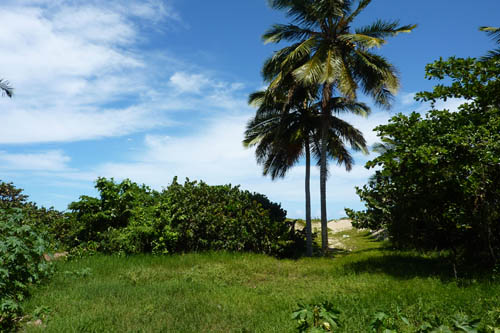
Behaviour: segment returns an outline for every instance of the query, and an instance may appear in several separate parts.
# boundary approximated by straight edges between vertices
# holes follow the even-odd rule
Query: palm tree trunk
[[[327,219],[326,196],[326,187],[327,171],[326,164],[327,138],[326,133],[325,126],[322,126],[321,145],[320,168],[320,192],[321,214],[321,226],[322,244],[322,248],[323,252],[326,252],[328,248],[328,234]]]
[[[321,223],[322,245],[322,250],[325,254],[328,248],[328,233],[327,218],[326,195],[327,166],[327,149],[328,127],[328,121],[330,112],[329,107],[329,102],[331,94],[331,84],[325,83],[323,87],[322,96],[322,116],[321,139],[320,166],[320,192],[321,214]]]
[[[307,136],[305,139],[306,167],[305,184],[305,199],[306,205],[305,209],[306,215],[306,231],[307,253],[307,257],[311,257],[313,253],[312,246],[312,233],[311,210],[310,186],[310,148],[309,139]]]

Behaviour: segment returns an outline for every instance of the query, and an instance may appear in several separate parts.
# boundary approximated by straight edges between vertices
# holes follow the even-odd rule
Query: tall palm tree
[[[498,44],[500,44],[500,28],[496,27],[490,27],[484,26],[479,28],[481,29],[479,30],[487,32],[492,39]],[[487,60],[495,58],[500,56],[500,47],[496,49],[489,51],[487,55],[483,57],[482,56],[482,60]]]
[[[281,93],[265,91],[257,92],[250,95],[249,102],[258,107],[255,117],[251,119],[247,126],[243,143],[247,147],[256,146],[256,152],[257,162],[263,165],[263,175],[270,175],[273,180],[279,177],[284,177],[289,170],[305,155],[305,187],[307,256],[312,256],[312,234],[310,188],[310,171],[311,151],[319,160],[319,135],[321,127],[321,121],[319,105],[316,98],[311,95],[311,90],[297,85],[294,89],[282,89]],[[352,157],[346,148],[344,142],[348,141],[353,149],[366,151],[366,144],[361,132],[349,124],[336,117],[330,117],[327,153],[350,171],[353,163]],[[369,109],[365,104],[352,102],[342,98],[338,98],[334,104],[335,109],[339,111],[348,111],[361,114],[369,114]]]
[[[328,124],[333,111],[332,98],[336,92],[348,99],[355,101],[359,87],[366,94],[372,97],[377,105],[389,108],[391,100],[399,88],[399,80],[395,68],[383,57],[370,51],[386,43],[386,38],[404,32],[411,32],[417,25],[399,26],[398,22],[377,20],[372,25],[352,30],[352,24],[355,19],[369,4],[372,0],[269,0],[270,8],[286,10],[286,15],[292,19],[292,24],[276,24],[264,34],[263,38],[266,43],[278,43],[284,40],[295,43],[287,48],[287,55],[280,66],[286,73],[296,59],[308,57],[306,62],[292,71],[297,81],[310,85],[317,85],[321,94],[321,105],[322,123],[320,143],[320,181],[321,203],[322,247],[326,251],[328,244],[326,198]],[[270,85],[270,90],[278,86],[284,75],[278,74]]]
[[[8,81],[1,79],[0,80],[0,89],[2,92],[2,94],[4,94],[8,96],[8,97],[12,97],[13,95],[13,89],[10,85]]]

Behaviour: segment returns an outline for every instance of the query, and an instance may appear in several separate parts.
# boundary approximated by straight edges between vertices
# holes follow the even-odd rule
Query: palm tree
[[[8,97],[12,97],[13,95],[13,89],[10,85],[8,81],[1,79],[0,80],[0,89],[2,92],[2,94],[6,94]]]
[[[260,91],[250,95],[248,103],[258,107],[256,114],[248,123],[243,143],[245,147],[257,146],[255,153],[258,163],[263,165],[263,175],[270,175],[273,180],[279,177],[284,177],[289,170],[298,162],[301,156],[305,153],[306,163],[305,191],[306,195],[306,221],[307,255],[312,257],[312,236],[310,190],[310,146],[314,128],[318,118],[307,99],[300,103],[294,102],[301,99],[297,94],[289,95],[295,97],[295,101],[288,97],[288,93],[270,95],[267,91]],[[300,93],[306,93],[303,88]]]
[[[281,89],[281,91],[263,91],[250,94],[249,102],[258,107],[255,117],[251,119],[247,126],[243,143],[247,147],[256,146],[256,152],[257,162],[263,165],[263,175],[270,175],[273,180],[279,177],[284,177],[289,170],[305,155],[305,164],[306,168],[305,177],[307,255],[312,257],[312,234],[310,188],[310,170],[311,150],[315,156],[319,158],[319,137],[321,126],[320,108],[316,98],[311,94],[312,90],[301,86],[296,86],[291,89]],[[348,141],[355,150],[366,150],[366,144],[361,132],[337,117],[330,117],[327,153],[350,171],[353,163],[352,157],[346,148],[344,142]],[[364,103],[355,103],[339,97],[334,104],[335,111],[349,111],[361,114],[369,114],[369,109]]]
[[[498,44],[500,44],[500,28],[496,27],[490,27],[484,26],[479,28],[482,31],[486,31],[491,38]],[[487,55],[483,57],[482,56],[482,60],[489,60],[500,56],[500,47],[496,49],[489,51]]]
[[[417,25],[400,26],[397,21],[386,21],[378,20],[371,25],[353,30],[351,26],[355,18],[367,7],[371,0],[359,0],[355,9],[355,1],[345,0],[269,0],[270,8],[286,10],[286,15],[292,19],[292,24],[276,24],[264,34],[263,38],[266,43],[278,43],[284,40],[296,43],[287,48],[287,55],[282,62],[283,73],[276,76],[270,85],[270,89],[277,88],[292,64],[296,63],[296,59],[309,58],[306,62],[293,70],[293,75],[297,81],[309,85],[318,85],[321,96],[321,106],[322,124],[320,142],[320,172],[322,247],[325,251],[328,245],[326,199],[328,128],[334,107],[332,97],[336,92],[350,100],[356,100],[359,87],[366,94],[372,97],[377,105],[389,108],[391,100],[399,88],[399,80],[395,68],[383,57],[370,51],[386,43],[386,38],[402,32],[411,32]]]

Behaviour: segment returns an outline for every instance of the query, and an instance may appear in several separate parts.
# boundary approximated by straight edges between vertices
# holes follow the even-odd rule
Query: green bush
[[[498,60],[482,61],[452,58],[447,61],[441,60],[427,67],[427,77],[453,80],[450,86],[437,85],[433,91],[417,94],[420,99],[433,102],[438,99],[463,97],[469,101],[460,106],[458,112],[430,110],[424,118],[416,113],[406,116],[401,114],[392,118],[388,124],[377,128],[384,145],[380,146],[381,155],[366,164],[368,168],[380,167],[368,184],[357,192],[368,208],[363,212],[348,211],[348,215],[354,220],[356,225],[373,229],[386,228],[394,244],[399,247],[447,250],[451,252],[455,262],[465,260],[478,264],[490,266],[500,263],[500,88]]]
[[[230,185],[212,186],[199,182],[186,180],[185,184],[179,184],[175,178],[171,185],[161,192],[153,191],[144,185],[140,186],[128,180],[119,183],[100,177],[95,184],[101,198],[82,196],[79,201],[70,204],[71,216],[64,231],[66,245],[83,248],[91,245],[94,250],[111,253],[165,253],[214,250],[245,251],[272,254],[280,257],[297,255],[304,247],[304,237],[302,233],[295,232],[285,220],[286,212],[278,204],[270,202],[264,195],[244,191]]]
[[[29,286],[39,282],[50,274],[52,270],[50,264],[43,259],[43,254],[46,253],[48,244],[41,234],[35,231],[30,225],[29,217],[25,217],[21,208],[11,208],[7,209],[0,209],[0,331],[12,329],[15,324],[15,319],[22,311],[20,303],[27,295]]]
[[[58,211],[53,208],[38,207],[35,203],[27,201],[29,196],[22,194],[23,190],[15,187],[13,183],[7,183],[0,181],[0,209],[5,209],[16,208],[21,209],[25,218],[24,224],[29,224],[36,232],[41,232],[49,236],[50,246],[51,249],[55,249],[61,246],[61,240],[58,238],[62,235],[61,228],[66,222],[67,218],[64,213]]]

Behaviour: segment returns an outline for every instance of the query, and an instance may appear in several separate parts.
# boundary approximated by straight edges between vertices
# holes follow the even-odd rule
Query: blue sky
[[[264,45],[259,38],[271,24],[288,22],[283,14],[268,8],[266,0],[130,0],[126,1],[68,0],[1,0],[0,19],[2,23],[0,77],[9,80],[15,88],[15,98],[0,98],[0,180],[10,182],[23,189],[37,204],[62,210],[82,194],[94,195],[93,182],[98,176],[113,177],[118,180],[125,178],[159,189],[169,184],[174,176],[203,180],[210,184],[241,184],[242,188],[266,194],[273,201],[281,202],[290,217],[304,217],[304,166],[299,164],[284,180],[273,181],[262,176],[252,151],[241,146],[244,127],[254,110],[246,104],[248,94],[263,87],[260,73],[261,63],[282,45]],[[374,0],[359,18],[358,24],[366,24],[378,19],[399,19],[402,24],[419,24],[414,32],[391,39],[379,52],[396,65],[401,75],[402,88],[390,113],[373,107],[369,119],[345,117],[363,131],[370,145],[378,140],[372,130],[398,112],[425,111],[427,106],[412,101],[413,93],[431,88],[435,83],[424,78],[424,66],[440,57],[459,56],[479,56],[494,47],[485,34],[478,31],[480,25],[500,26],[500,0],[467,1],[463,0],[414,1]],[[353,187],[363,185],[371,173],[363,164],[372,156],[356,155],[357,164],[350,173],[332,165],[327,191],[329,218],[344,216],[343,207],[362,208]],[[319,171],[314,169],[312,175],[313,216],[319,216]],[[461,101],[449,100],[437,107],[456,109]]]

